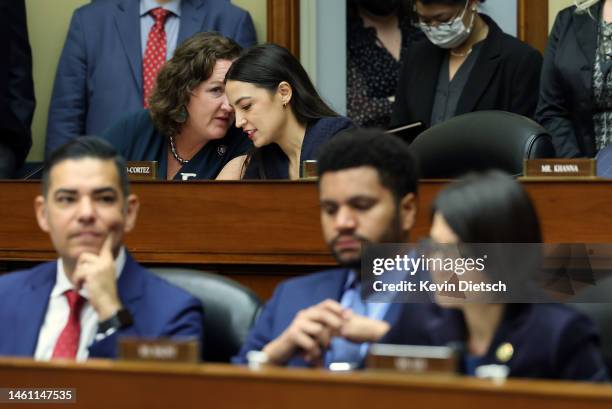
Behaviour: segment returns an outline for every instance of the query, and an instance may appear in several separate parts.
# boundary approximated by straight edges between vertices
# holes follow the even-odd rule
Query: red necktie
[[[57,341],[52,354],[52,359],[59,358],[64,358],[75,359],[77,354],[81,330],[80,319],[80,313],[86,299],[77,292],[73,290],[67,290],[64,294],[67,298],[70,310],[68,320]]]
[[[145,109],[149,107],[148,100],[155,84],[155,80],[158,73],[166,59],[166,52],[167,48],[166,41],[166,35],[164,27],[165,21],[171,11],[159,7],[148,12],[153,16],[155,21],[148,35],[147,43],[143,61],[143,85],[144,105]]]

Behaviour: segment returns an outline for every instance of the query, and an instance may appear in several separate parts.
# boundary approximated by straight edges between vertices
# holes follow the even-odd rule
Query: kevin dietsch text
[[[451,282],[437,283],[424,280],[419,282],[403,281],[395,283],[386,283],[382,281],[375,281],[373,284],[373,290],[376,292],[430,292],[434,293],[441,292],[469,292],[492,293],[500,293],[508,291],[505,283],[499,280],[497,283],[479,282],[475,282],[471,280],[459,280],[456,282]]]

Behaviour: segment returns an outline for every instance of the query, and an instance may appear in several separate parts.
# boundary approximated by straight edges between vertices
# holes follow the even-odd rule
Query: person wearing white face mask
[[[427,127],[441,123],[457,115],[480,110],[503,110],[533,118],[537,103],[540,71],[543,58],[538,51],[512,36],[505,34],[491,18],[477,12],[478,3],[485,0],[412,0],[413,21],[423,31],[428,40],[416,42],[410,46],[402,67],[391,122],[391,127],[421,120]]]

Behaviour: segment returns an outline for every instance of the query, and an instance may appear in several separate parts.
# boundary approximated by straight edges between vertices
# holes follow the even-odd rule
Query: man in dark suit
[[[349,130],[331,139],[322,149],[318,162],[321,221],[324,238],[341,267],[288,280],[278,286],[272,298],[266,305],[234,362],[245,363],[249,351],[263,351],[269,363],[278,365],[301,366],[329,365],[336,362],[349,362],[361,366],[367,349],[365,342],[376,342],[387,332],[400,312],[400,304],[364,303],[360,295],[361,282],[359,275],[362,246],[368,243],[384,243],[405,242],[415,219],[417,179],[413,161],[406,145],[397,138],[378,131]]]
[[[94,2],[75,10],[58,67],[49,112],[46,145],[46,155],[64,142],[73,137],[86,134],[98,134],[126,114],[139,110],[145,105],[145,88],[150,88],[151,79],[146,76],[153,70],[153,79],[162,62],[170,58],[174,49],[186,39],[197,32],[216,31],[235,40],[244,47],[253,46],[256,41],[254,26],[249,13],[233,5],[227,0],[107,0]],[[155,25],[156,8],[165,10],[159,28]],[[161,35],[161,45],[151,40],[154,33]],[[161,49],[152,49],[152,44]]]
[[[31,51],[28,39],[25,4],[23,0],[0,0],[0,36],[3,40],[0,44],[0,106],[0,178],[10,178],[24,161],[31,147],[31,124],[35,106],[34,91],[32,77],[32,62]]]
[[[138,198],[129,192],[125,162],[109,144],[95,137],[82,137],[73,140],[53,153],[47,161],[43,178],[43,194],[34,200],[39,227],[49,235],[59,256],[58,260],[0,277],[0,355],[32,356],[41,360],[60,358],[116,357],[118,336],[155,337],[187,337],[200,339],[202,335],[202,306],[195,298],[148,272],[135,262],[122,245],[123,235],[134,228],[139,207]]]

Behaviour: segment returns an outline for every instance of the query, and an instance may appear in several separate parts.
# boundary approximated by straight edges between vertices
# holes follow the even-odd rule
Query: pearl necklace
[[[178,153],[176,147],[175,140],[174,136],[169,137],[170,143],[171,151],[175,159],[182,165],[189,163],[189,160],[183,159]]]

